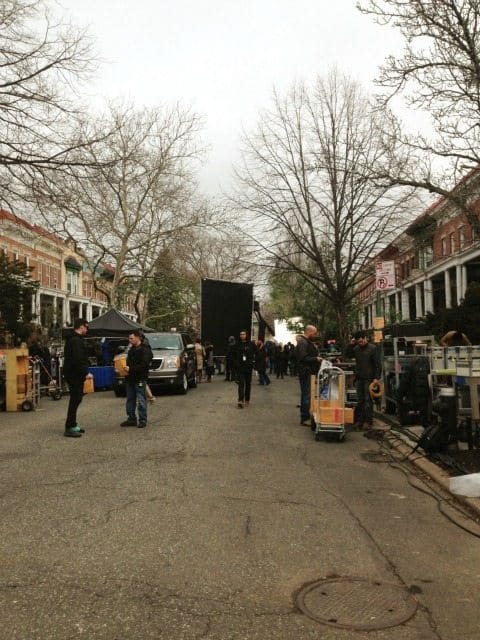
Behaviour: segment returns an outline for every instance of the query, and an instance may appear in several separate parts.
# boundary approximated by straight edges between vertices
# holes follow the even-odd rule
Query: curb
[[[450,477],[448,473],[423,456],[418,458],[409,459],[409,462],[413,464],[451,495],[453,499],[461,502],[480,517],[480,498],[473,498],[455,494],[450,491]],[[406,457],[412,453],[413,449],[407,442],[395,434],[391,430],[387,430],[383,440],[387,446],[397,451]]]

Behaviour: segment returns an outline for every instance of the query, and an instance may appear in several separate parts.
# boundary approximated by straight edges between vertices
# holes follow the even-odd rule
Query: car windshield
[[[177,350],[181,350],[183,347],[181,338],[179,335],[171,334],[152,334],[147,336],[148,341],[152,349]]]

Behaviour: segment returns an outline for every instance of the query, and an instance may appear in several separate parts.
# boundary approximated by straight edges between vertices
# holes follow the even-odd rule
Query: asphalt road
[[[124,401],[105,391],[85,397],[78,416],[88,433],[78,440],[62,437],[67,398],[54,402],[45,398],[36,413],[0,414],[0,545],[0,639],[5,640],[59,640],[208,639],[304,640],[308,639],[477,640],[480,636],[480,541],[445,518],[434,499],[411,486],[406,475],[382,453],[377,442],[351,432],[345,442],[315,441],[309,428],[298,425],[297,380],[274,380],[269,388],[254,386],[251,406],[240,411],[235,404],[235,385],[215,376],[213,384],[203,384],[183,396],[160,396],[150,410],[149,426],[145,429],[118,427],[125,416]],[[354,623],[367,615],[373,623],[385,614],[373,590],[387,594],[390,585],[411,602],[413,593],[419,609],[408,621],[379,631],[358,631],[317,623],[299,610],[294,598],[303,585],[328,577],[333,581],[335,611],[328,618],[334,624],[349,616]],[[322,598],[332,597],[321,589],[308,606],[322,610]],[[342,593],[345,584],[356,587],[347,594]]]

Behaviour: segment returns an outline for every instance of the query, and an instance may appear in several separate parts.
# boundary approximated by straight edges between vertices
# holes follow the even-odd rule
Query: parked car
[[[187,393],[189,387],[196,388],[196,359],[193,341],[188,334],[179,332],[159,332],[146,334],[145,338],[152,348],[153,356],[148,375],[148,383],[152,390],[163,388],[169,388],[184,394]],[[116,375],[114,389],[116,396],[125,395],[125,379]]]

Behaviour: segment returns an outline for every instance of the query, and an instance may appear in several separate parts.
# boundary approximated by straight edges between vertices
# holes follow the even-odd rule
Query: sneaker
[[[301,420],[300,423],[301,426],[310,426],[310,419],[303,419],[305,420]]]
[[[239,401],[238,404],[238,408],[243,409],[244,405],[243,402]]]
[[[64,435],[65,437],[69,437],[76,438],[82,437],[82,433],[75,427],[73,427],[65,430]]]
[[[85,427],[84,429],[81,425],[77,424],[76,423],[75,429],[79,431],[79,432],[83,434],[84,432],[85,434]]]
[[[121,425],[119,426],[126,427],[133,426],[137,426],[137,424],[136,420],[134,421],[128,419],[119,424]]]
[[[136,426],[139,428],[145,428],[147,426],[146,423],[140,423]]]

